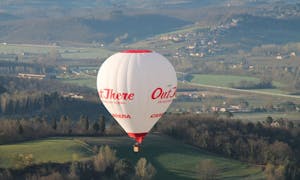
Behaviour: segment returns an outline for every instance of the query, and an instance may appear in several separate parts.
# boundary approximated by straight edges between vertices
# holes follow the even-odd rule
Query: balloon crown
[[[128,50],[120,51],[123,53],[151,53],[152,51],[151,50],[141,49],[132,49]]]

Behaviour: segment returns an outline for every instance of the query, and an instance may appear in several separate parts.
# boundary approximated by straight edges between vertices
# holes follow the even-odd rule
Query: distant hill
[[[78,0],[67,0],[63,1],[59,0],[28,0],[24,1],[16,0],[1,0],[0,5],[6,8],[31,7],[35,8],[60,7],[69,9],[81,7],[82,8],[100,6],[104,8],[118,7],[133,8],[158,8],[167,7],[171,8],[180,6],[181,8],[186,7],[197,7],[201,6],[222,5],[245,5],[249,4],[251,5],[256,4],[279,3],[297,3],[297,0],[237,0],[179,0],[163,0],[165,1],[157,0],[84,0],[86,1]]]
[[[14,20],[19,19],[19,17],[8,13],[0,12],[0,22]]]
[[[280,11],[285,16],[294,17],[299,8],[295,8],[296,0],[290,0],[286,1],[282,0],[202,0],[167,0],[163,1],[159,0],[88,0],[84,1],[76,0],[28,0],[24,1],[14,0],[2,0],[0,3],[0,41],[35,43],[45,43],[62,41],[83,42],[101,41],[107,43],[115,42],[118,43],[128,43],[141,40],[151,36],[176,30],[188,25],[196,23],[202,24],[207,26],[214,25],[234,14],[253,14],[236,17],[241,20],[236,27],[230,28],[221,39],[221,41],[237,42],[241,41],[240,37],[246,38],[246,41],[255,39],[255,42],[249,42],[256,44],[260,43],[265,40],[269,43],[283,43],[291,40],[296,42],[299,37],[298,28],[299,23],[297,19],[284,20],[275,18],[280,16]],[[265,16],[259,17],[253,15]]]
[[[46,42],[67,41],[88,42],[97,41],[112,42],[116,39],[123,42],[129,42],[138,40],[161,33],[168,32],[189,24],[190,22],[167,16],[163,15],[148,14],[138,15],[131,15],[133,16],[119,14],[121,15],[115,15],[108,19],[84,18],[76,18],[72,17],[52,19],[45,18],[43,19],[29,19],[0,23],[0,41],[17,42]]]
[[[300,42],[300,18],[281,19],[277,19],[268,17],[261,17],[249,15],[238,15],[228,19],[230,20],[235,19],[238,21],[236,26],[230,28],[225,30],[221,38],[222,42],[229,43],[241,43],[248,46],[248,47],[255,46],[263,44],[283,44],[291,42]]]

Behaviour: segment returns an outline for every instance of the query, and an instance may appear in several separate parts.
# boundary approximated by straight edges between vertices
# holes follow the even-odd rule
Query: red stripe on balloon
[[[126,50],[120,52],[122,53],[151,53],[152,51],[151,50],[141,49],[129,49],[131,50]]]
[[[128,133],[127,131],[128,136],[136,140],[138,143],[142,143],[143,140],[148,133]]]

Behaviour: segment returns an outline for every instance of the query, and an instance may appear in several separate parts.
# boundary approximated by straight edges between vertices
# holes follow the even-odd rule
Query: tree
[[[265,173],[267,180],[271,180],[275,179],[274,176],[274,165],[270,163],[268,163],[265,167]]]
[[[7,180],[13,180],[12,174],[11,173],[9,169],[6,169],[0,172],[0,179]]]
[[[78,164],[76,161],[72,161],[72,162],[69,169],[69,173],[68,177],[73,180],[78,180],[80,179],[78,175],[79,171],[78,173],[79,169]]]
[[[273,118],[270,116],[269,115],[266,119],[267,124],[269,124],[269,125],[273,122]]]
[[[59,125],[60,129],[63,134],[68,134],[66,133],[70,134],[72,131],[72,124],[71,120],[68,116],[64,115],[62,115],[60,119]]]
[[[294,128],[294,123],[291,121],[289,121],[288,124],[288,128],[290,129]]]
[[[104,116],[100,116],[99,123],[99,129],[101,134],[104,134],[105,132],[106,125],[105,122],[105,117]]]
[[[22,154],[17,154],[15,158],[15,164],[16,168],[24,168],[24,167],[32,165],[34,163],[34,159],[33,154],[24,154],[20,153]]]
[[[134,174],[134,169],[133,165],[129,161],[125,159],[122,159],[117,162],[116,163],[114,166],[114,174],[116,179],[120,180],[124,180],[131,179]]]
[[[82,116],[81,114],[80,119],[78,123],[79,128],[78,126],[78,128],[81,132],[82,133],[87,133],[89,129],[89,120],[87,116],[83,115]]]
[[[18,134],[21,134],[19,135],[23,134],[24,130],[22,125],[18,120],[17,123],[17,128]]]
[[[94,164],[95,170],[99,172],[104,172],[113,167],[114,163],[117,161],[116,152],[116,151],[112,149],[107,145],[103,146],[101,146],[98,153],[95,157],[93,162]]]
[[[275,142],[269,145],[267,150],[265,151],[266,155],[266,160],[276,165],[283,164],[287,164],[293,157],[293,152],[289,145],[287,143],[279,141],[276,140]]]
[[[99,123],[95,121],[93,124],[93,126],[92,126],[95,133],[97,134],[100,128],[99,124],[97,124]]]
[[[52,129],[56,130],[57,128],[57,123],[56,118],[53,118],[52,121],[52,127],[51,125]]]
[[[205,160],[201,160],[197,166],[197,171],[199,179],[204,180],[213,180],[217,178],[218,170],[218,169],[215,163],[210,159],[203,159]]]
[[[265,171],[265,173],[267,180],[285,180],[285,167],[282,165],[280,165],[276,166],[270,163],[269,162],[266,166]]]
[[[285,101],[287,102],[283,102],[279,104],[279,108],[283,111],[295,111],[296,109],[296,104],[295,103],[290,101]]]
[[[85,116],[84,127],[86,132],[88,132],[89,128],[89,121],[88,116]]]
[[[147,160],[144,158],[140,158],[137,163],[135,167],[135,174],[137,178],[137,179],[144,180],[148,180],[152,179],[155,175],[156,174],[156,170],[152,164],[151,163],[147,163]]]

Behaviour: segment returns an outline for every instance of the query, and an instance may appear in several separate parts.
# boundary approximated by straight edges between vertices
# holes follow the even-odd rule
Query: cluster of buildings
[[[181,47],[178,50],[178,51],[174,57],[180,57],[184,56],[195,57],[202,57],[212,55],[217,53],[221,53],[224,49],[220,47],[218,42],[215,38],[225,32],[225,30],[235,26],[237,26],[237,25],[239,21],[238,19],[232,19],[231,22],[226,23],[213,28],[205,28],[190,32],[182,32],[164,35],[160,36],[159,40],[164,41],[171,41],[174,43],[180,43]]]

